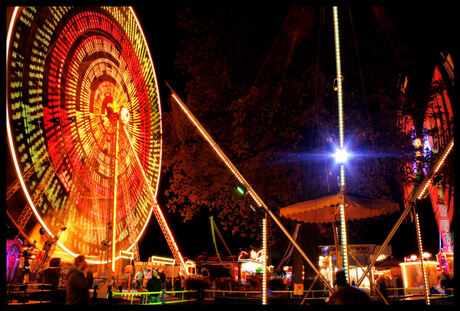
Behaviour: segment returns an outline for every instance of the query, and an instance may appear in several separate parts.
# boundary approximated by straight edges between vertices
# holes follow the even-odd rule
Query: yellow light
[[[134,11],[133,7],[129,7],[129,8],[133,15],[136,21],[139,30],[143,38],[143,42],[147,48],[146,48],[151,66],[154,69],[153,62],[148,44],[141,26],[139,21]],[[157,97],[159,110],[158,108],[159,119],[161,120],[161,105],[160,88],[159,88],[155,70],[153,70],[153,75],[155,83],[155,88],[157,92]],[[137,243],[142,236],[148,224],[150,219],[153,212],[153,208],[151,208],[146,222],[140,233],[134,242],[128,249],[129,251]],[[161,167],[162,159],[162,122],[159,122],[159,146],[160,150],[159,155],[159,167]],[[158,174],[157,183],[157,187],[155,188],[154,197],[156,198],[158,191],[158,186],[160,182],[160,178],[161,174]]]
[[[432,174],[430,175],[436,174],[439,170],[452,149],[454,145],[454,140],[453,137],[443,153],[439,161],[436,165]],[[432,183],[432,179],[430,177],[421,188],[421,191],[417,197],[417,199],[421,199],[425,193],[425,192],[430,184]]]
[[[120,252],[119,258],[121,258],[130,259],[130,260],[134,259],[134,254],[133,252],[121,251]]]
[[[341,230],[341,234],[342,250],[342,254],[344,270],[346,274],[346,278],[348,281],[348,254],[347,250],[348,248],[347,244],[346,225],[345,215],[344,206],[343,204],[340,204],[340,210]]]
[[[336,67],[337,77],[337,82],[338,102],[339,124],[339,139],[340,147],[343,148],[344,142],[343,117],[342,96],[343,98],[342,84],[341,65],[340,48],[339,33],[339,29],[338,14],[337,7],[333,7],[334,29],[335,47],[336,61],[337,69]]]
[[[174,258],[162,257],[155,256],[151,256],[150,259],[150,261],[154,264],[166,264],[173,265],[175,264],[175,260]]]
[[[114,191],[113,198],[114,196],[113,209],[112,234],[112,271],[115,272],[115,267],[116,247],[116,227],[117,221],[116,223],[117,217],[117,199],[118,173],[118,156],[119,146],[118,141],[119,137],[119,123],[117,120],[116,124],[115,139],[115,158],[114,181]]]
[[[425,290],[426,304],[430,306],[429,290],[428,277],[427,279],[426,271],[423,259],[423,255],[424,255],[422,242],[421,235],[419,219],[418,213],[415,213],[416,227],[417,234],[418,240],[420,257],[422,257],[420,260],[422,271],[422,272],[424,279],[424,286]]]
[[[333,13],[334,33],[335,46],[337,85],[338,107],[339,142],[340,148],[343,151],[344,141],[344,134],[343,111],[343,96],[342,83],[343,77],[341,73],[340,43],[339,36],[339,31],[338,10],[335,5],[332,9]],[[341,235],[342,249],[342,255],[344,268],[346,274],[346,278],[348,281],[348,259],[346,231],[346,226],[345,213],[343,204],[340,204]],[[341,174],[340,172],[341,179],[340,183],[341,189],[342,194],[345,186],[345,171],[343,163],[341,166]]]
[[[30,196],[26,186],[21,172],[19,166],[15,151],[13,139],[11,130],[10,125],[8,111],[8,104],[6,108],[7,132],[8,140],[13,161],[14,166],[16,170],[18,178],[29,205],[32,209],[37,219],[48,234],[52,237],[55,237],[46,225],[41,218],[38,213],[31,197]],[[6,56],[8,65],[8,55],[10,55],[9,50],[11,37],[15,20],[18,13],[19,7],[15,7],[12,16],[7,36],[7,51]],[[72,256],[76,257],[77,255],[69,251]],[[58,244],[67,250],[58,240]],[[8,102],[8,96],[6,96],[6,102]]]
[[[262,285],[262,304],[265,305],[267,304],[267,231],[266,233],[267,226],[266,215],[262,220],[262,240],[263,260],[263,264]]]
[[[195,262],[190,260],[187,260],[186,262],[186,266],[188,267],[192,267],[192,268],[196,266]]]

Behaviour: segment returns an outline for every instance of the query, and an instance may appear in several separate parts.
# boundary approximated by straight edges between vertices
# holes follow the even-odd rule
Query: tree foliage
[[[332,86],[335,76],[335,60],[333,54],[333,34],[330,24],[319,18],[320,9],[293,14],[298,7],[286,11],[285,20],[273,18],[282,14],[262,15],[255,10],[217,9],[185,9],[178,12],[179,29],[177,33],[181,39],[176,57],[176,69],[186,81],[185,90],[179,90],[179,94],[190,109],[267,205],[275,211],[284,206],[338,191],[337,179],[338,169],[330,155],[338,141],[337,95]],[[343,46],[345,137],[348,149],[357,154],[347,165],[347,192],[371,197],[395,199],[395,190],[402,175],[398,170],[398,161],[409,155],[410,139],[399,132],[397,125],[397,113],[400,103],[396,82],[399,73],[394,59],[388,56],[388,45],[383,38],[362,38],[358,60],[352,34],[344,35]],[[167,179],[166,205],[171,212],[179,213],[185,222],[199,214],[203,207],[208,209],[225,231],[245,237],[255,237],[260,230],[260,211],[253,211],[254,204],[249,197],[242,197],[236,191],[237,181],[175,104],[170,102],[170,108],[164,111],[164,143],[163,172]],[[386,59],[386,66],[374,66],[375,58]],[[310,29],[299,34],[295,29],[305,29],[306,24]],[[265,25],[272,25],[273,29],[264,30]],[[303,28],[295,27],[301,23]]]

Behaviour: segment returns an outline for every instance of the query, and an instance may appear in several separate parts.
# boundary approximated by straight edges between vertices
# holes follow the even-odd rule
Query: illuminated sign
[[[120,251],[119,257],[121,258],[130,259],[130,260],[134,259],[134,253],[126,251]]]
[[[264,251],[262,250],[256,251],[252,250],[248,253],[245,251],[240,252],[239,256],[238,257],[238,261],[241,262],[253,261],[254,262],[263,263],[264,261]]]
[[[185,263],[187,267],[191,267],[192,268],[196,267],[196,266],[195,262],[191,260],[187,260]]]
[[[155,256],[151,256],[149,259],[149,260],[152,264],[169,265],[174,265],[175,263],[175,259],[173,258],[161,257]]]

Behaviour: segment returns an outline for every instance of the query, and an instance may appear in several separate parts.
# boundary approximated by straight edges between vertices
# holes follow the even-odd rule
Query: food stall
[[[403,281],[404,293],[406,296],[411,295],[422,295],[425,293],[424,284],[424,279],[422,271],[420,259],[415,255],[409,257],[405,257],[405,262],[400,263]],[[423,260],[424,268],[427,276],[429,288],[433,287],[438,288],[440,287],[440,282],[442,277],[442,273],[439,267],[439,263],[435,261],[430,261],[428,256],[424,256]]]

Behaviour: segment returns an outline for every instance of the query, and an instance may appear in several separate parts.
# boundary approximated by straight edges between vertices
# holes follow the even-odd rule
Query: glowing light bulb
[[[335,158],[337,163],[346,163],[347,160],[349,156],[349,153],[344,149],[337,149],[335,154],[334,155]]]

